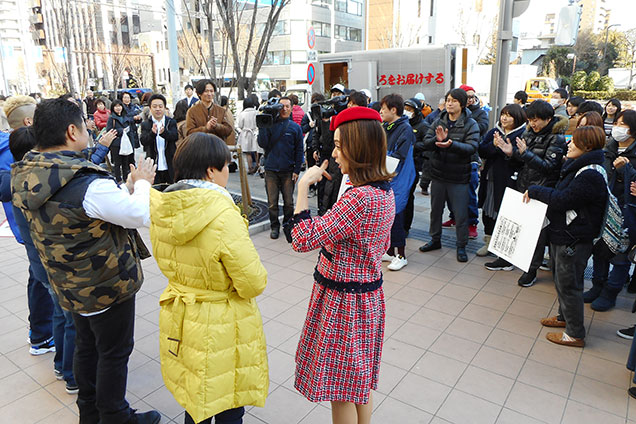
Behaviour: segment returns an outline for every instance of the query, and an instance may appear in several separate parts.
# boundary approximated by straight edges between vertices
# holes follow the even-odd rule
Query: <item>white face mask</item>
[[[551,105],[555,108],[561,105],[561,100],[559,99],[551,99],[550,102]]]
[[[413,116],[413,112],[407,111],[406,112],[405,110],[404,115],[408,117],[409,120],[412,119]]]
[[[614,126],[612,129],[611,134],[614,139],[618,142],[622,142],[625,141],[630,138],[629,129],[624,127]]]

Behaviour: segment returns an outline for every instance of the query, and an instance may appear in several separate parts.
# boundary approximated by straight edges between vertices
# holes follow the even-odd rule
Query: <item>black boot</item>
[[[594,301],[600,295],[602,290],[606,283],[605,281],[596,281],[592,280],[593,285],[591,289],[583,293],[583,298],[585,303],[590,303]]]
[[[631,279],[627,288],[627,292],[630,293],[636,293],[636,272],[635,270],[631,277]]]
[[[621,290],[622,289],[616,289],[610,288],[606,285],[603,289],[600,294],[591,304],[591,308],[596,311],[600,311],[601,312],[610,310],[614,307],[616,303],[616,299]]]

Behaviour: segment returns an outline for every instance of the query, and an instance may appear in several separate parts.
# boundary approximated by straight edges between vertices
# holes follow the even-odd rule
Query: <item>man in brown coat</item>
[[[214,98],[216,87],[214,83],[208,79],[204,79],[197,82],[196,87],[197,94],[200,100],[193,106],[188,109],[186,117],[186,126],[185,130],[186,136],[196,132],[202,132],[216,135],[225,141],[234,130],[229,112],[222,107],[214,104]]]

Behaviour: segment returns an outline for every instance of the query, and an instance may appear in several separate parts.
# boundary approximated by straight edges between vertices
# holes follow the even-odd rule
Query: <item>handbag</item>
[[[129,137],[128,134],[130,130],[130,127],[126,127],[123,131],[123,133],[121,137],[119,155],[122,156],[127,156],[133,153],[134,151]]]

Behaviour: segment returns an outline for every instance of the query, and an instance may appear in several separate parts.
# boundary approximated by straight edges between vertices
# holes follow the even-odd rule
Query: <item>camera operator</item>
[[[329,117],[323,117],[320,121],[316,120],[316,124],[313,136],[312,148],[313,152],[313,157],[318,165],[322,164],[325,160],[330,162],[327,171],[332,176],[332,180],[322,179],[317,185],[317,192],[318,214],[322,215],[333,206],[337,199],[342,176],[341,172],[332,157],[332,153],[334,146],[333,136],[334,132],[330,128],[331,116]],[[344,95],[345,87],[341,84],[336,84],[331,89],[331,99],[335,99]]]
[[[276,120],[270,128],[259,128],[258,141],[259,146],[264,149],[265,155],[264,165],[265,169],[265,182],[268,201],[269,215],[271,227],[270,238],[278,239],[280,230],[279,213],[279,193],[282,192],[283,202],[284,224],[292,218],[294,209],[293,202],[294,185],[300,172],[303,161],[303,140],[301,127],[290,119],[292,107],[289,97],[282,97],[279,101],[282,107]]]

